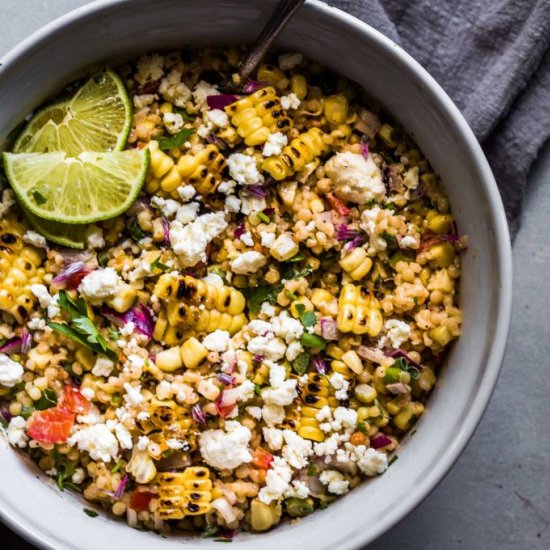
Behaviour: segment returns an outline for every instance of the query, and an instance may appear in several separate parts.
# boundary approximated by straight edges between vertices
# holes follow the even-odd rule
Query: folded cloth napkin
[[[550,136],[550,0],[328,0],[329,4],[348,12],[374,27],[396,42],[422,64],[447,92],[461,110],[483,147],[496,178],[505,207],[512,235],[517,231],[521,217],[521,209],[528,171],[540,148]]]

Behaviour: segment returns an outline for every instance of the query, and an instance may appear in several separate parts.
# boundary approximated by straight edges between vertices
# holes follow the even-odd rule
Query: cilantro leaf
[[[131,222],[128,230],[132,239],[137,243],[146,238],[149,235],[143,231],[140,227],[135,217]]]
[[[75,302],[65,290],[60,290],[59,295],[58,304],[62,310],[66,311],[70,315],[71,320],[77,317],[83,316],[87,316],[87,308],[84,300],[80,296]]]
[[[296,304],[295,307],[299,315],[299,318],[304,327],[306,328],[314,326],[317,324],[317,318],[313,311],[305,311],[305,304]]]
[[[271,304],[275,304],[277,300],[277,296],[281,290],[281,286],[262,285],[255,287],[251,287],[243,289],[243,293],[246,298],[249,311],[255,313],[261,311],[261,306],[265,301]]]
[[[178,147],[185,143],[191,135],[195,134],[195,129],[191,128],[184,128],[177,133],[172,136],[168,137],[157,137],[153,138],[159,143],[159,148],[162,150],[167,150]]]
[[[169,268],[170,270],[169,266],[160,262],[160,256],[159,256],[150,264],[150,268],[152,272],[154,269],[158,269],[162,271],[167,271]]]
[[[292,367],[295,372],[300,376],[304,374],[307,370],[309,366],[310,362],[310,355],[305,352],[299,355],[292,363]]]
[[[86,508],[83,509],[83,510],[89,517],[94,518],[98,516],[98,514],[96,511]]]
[[[36,401],[35,406],[36,410],[44,410],[52,408],[57,405],[57,395],[54,390],[50,389],[46,389],[42,394],[42,396]]]
[[[104,347],[96,343],[89,341],[86,334],[82,334],[76,329],[66,324],[52,322],[48,322],[49,327],[83,345],[87,347],[96,353],[105,355],[111,359],[116,361],[117,359],[116,353],[108,347],[103,339]]]
[[[363,421],[361,421],[357,423],[356,430],[366,435],[368,435],[368,429],[366,423]]]
[[[317,473],[317,468],[315,464],[313,463],[309,463],[306,470],[307,476],[315,476]]]

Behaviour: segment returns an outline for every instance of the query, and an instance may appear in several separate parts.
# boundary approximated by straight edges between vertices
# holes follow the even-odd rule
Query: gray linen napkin
[[[520,222],[522,202],[528,171],[539,150],[550,135],[550,0],[328,0],[329,4],[348,12],[371,25],[399,44],[428,70],[460,108],[483,147],[493,170],[505,207],[512,234],[516,232]]]

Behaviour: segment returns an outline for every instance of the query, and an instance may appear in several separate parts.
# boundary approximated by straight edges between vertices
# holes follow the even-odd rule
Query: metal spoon
[[[239,91],[257,67],[271,46],[274,41],[295,13],[306,0],[281,0],[274,12],[258,37],[249,53],[241,63],[237,74],[233,75],[232,83],[227,86],[234,91]]]

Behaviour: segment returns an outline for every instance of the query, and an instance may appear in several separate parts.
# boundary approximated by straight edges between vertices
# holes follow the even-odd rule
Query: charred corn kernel
[[[22,238],[27,229],[14,218],[8,217],[0,220],[0,310],[14,317],[17,322],[21,325],[34,306],[36,299],[31,291],[32,284],[42,284],[45,271],[42,267],[43,252],[32,246],[24,244]]]
[[[334,148],[342,145],[348,142],[352,136],[352,128],[347,124],[340,124],[331,131],[329,135],[330,137],[330,142]]]
[[[170,372],[174,371],[183,367],[183,361],[180,352],[180,348],[176,346],[165,350],[164,350],[156,354],[155,361],[156,366],[162,370],[166,372]]]
[[[280,503],[274,502],[268,505],[257,499],[250,500],[250,523],[252,530],[260,532],[267,530],[279,523],[282,513],[282,507]]]
[[[158,341],[162,340],[165,334],[168,327],[168,323],[165,312],[161,311],[157,318],[153,332],[153,338]]]
[[[319,409],[314,406],[302,406],[300,413],[301,416],[300,421],[300,425],[296,432],[303,438],[318,442],[321,442],[325,440],[325,433],[320,429],[318,420],[316,419]]]
[[[96,360],[96,356],[89,348],[81,347],[75,353],[75,358],[82,366],[84,370],[89,371],[94,367]]]
[[[429,336],[442,347],[445,347],[453,338],[448,328],[444,324],[434,328],[429,331]]]
[[[323,132],[318,128],[314,127],[299,135],[291,141],[289,145],[285,146],[281,154],[266,158],[262,164],[262,170],[266,171],[275,179],[279,181],[288,177],[301,170],[307,164],[323,153],[328,150],[328,146],[323,139]]]
[[[428,222],[428,229],[433,232],[437,234],[441,234],[450,233],[453,228],[453,217],[449,214],[437,214],[430,218]]]
[[[274,88],[270,86],[258,90],[250,95],[246,96],[227,106],[225,110],[231,118],[231,123],[237,130],[238,135],[244,139],[246,145],[251,146],[261,145],[269,139],[270,135],[276,132],[286,132],[292,125],[283,108]]]
[[[257,80],[262,82],[266,82],[271,85],[276,87],[281,90],[288,86],[288,80],[285,74],[282,70],[275,66],[270,64],[263,64],[259,66],[257,73]]]
[[[126,467],[126,471],[131,474],[137,483],[144,484],[151,482],[155,477],[157,473],[156,467],[152,458],[148,455],[147,451],[141,451],[136,447],[134,447],[131,458]]]
[[[158,142],[154,140],[149,142],[148,147],[150,151],[150,173],[153,178],[159,179],[169,172],[174,165],[174,161],[167,154],[160,150]]]
[[[292,76],[290,80],[290,91],[296,95],[301,101],[307,96],[308,90],[307,82],[306,78],[302,75],[296,75]]]
[[[195,368],[208,356],[208,351],[195,337],[191,337],[182,344],[179,349],[182,361],[186,368]]]
[[[270,248],[270,253],[277,261],[287,261],[299,252],[299,245],[296,243],[291,235],[287,233],[282,233],[274,241]]]
[[[203,332],[212,332],[217,329],[225,330],[233,334],[239,330],[246,322],[246,317],[243,312],[245,307],[245,299],[242,293],[231,287],[218,287],[199,279],[187,275],[177,278],[159,279],[154,292],[157,296],[166,300],[165,296],[169,296],[166,309],[168,323],[172,327],[182,329],[191,329],[198,333]]]
[[[279,428],[282,429],[288,429],[294,431],[298,431],[301,426],[301,411],[299,412],[295,407],[290,407],[286,414],[284,419]]]
[[[390,125],[386,123],[381,126],[378,132],[378,135],[385,145],[392,149],[397,146],[396,135],[396,130]]]
[[[163,191],[170,194],[174,194],[175,190],[182,184],[182,179],[178,171],[176,166],[173,166],[166,175],[161,178],[160,182],[160,186]]]
[[[106,303],[116,311],[122,313],[126,312],[134,305],[137,295],[136,290],[130,285],[121,281],[118,286],[117,292],[114,297],[109,299]]]
[[[401,430],[406,430],[410,427],[412,422],[422,415],[424,411],[424,407],[421,403],[415,402],[411,402],[401,409],[393,419],[395,426]]]
[[[314,306],[324,315],[330,316],[334,314],[335,311],[337,311],[337,300],[334,296],[324,289],[318,288],[314,288],[312,292],[310,299]]]
[[[359,384],[354,388],[354,392],[357,399],[363,403],[368,404],[373,403],[377,396],[377,392],[372,386],[365,384]]]
[[[368,255],[364,248],[355,248],[350,252],[342,256],[339,263],[343,270],[349,274],[352,279],[357,281],[363,279],[368,274],[371,269],[373,264],[372,259]]]
[[[342,355],[341,359],[345,364],[348,367],[356,374],[360,374],[363,370],[363,365],[361,360],[359,356],[354,350],[349,350]]]
[[[453,262],[455,258],[456,254],[455,248],[450,242],[444,242],[431,247],[429,251],[431,259],[435,261],[440,267],[445,268],[449,267]]]
[[[337,328],[342,332],[351,332],[355,334],[367,334],[372,337],[378,336],[382,329],[383,321],[378,302],[364,287],[358,286],[351,284],[346,284],[342,289],[339,299],[339,308],[337,320]]]
[[[208,513],[211,509],[212,495],[212,484],[208,467],[187,467],[183,472],[177,473],[164,472],[157,475],[159,500],[158,505],[158,514],[160,519],[165,520],[182,519],[186,516],[194,516]]]
[[[290,308],[291,315],[295,318],[299,318],[301,314],[298,310],[299,308],[302,312],[313,311],[314,307],[310,300],[306,296],[301,296],[295,300],[291,303]],[[303,306],[303,311],[302,308],[297,306]]]
[[[225,158],[219,151],[218,147],[214,144],[210,144],[195,154],[189,154],[181,156],[177,163],[176,168],[179,177],[180,185],[183,179],[187,183],[193,185],[198,192],[203,195],[208,195],[214,193],[222,179],[221,174],[226,165]],[[174,198],[178,198],[177,193]]]
[[[326,98],[324,104],[324,114],[328,122],[335,125],[344,124],[348,118],[349,108],[348,100],[343,94],[338,94]]]
[[[150,434],[153,432],[163,431],[168,439],[173,436],[177,438],[186,436],[187,433],[192,425],[192,418],[188,408],[178,404],[172,400],[164,400],[153,398],[150,403],[148,410],[149,414],[148,418],[137,420],[138,427],[146,434]]]

